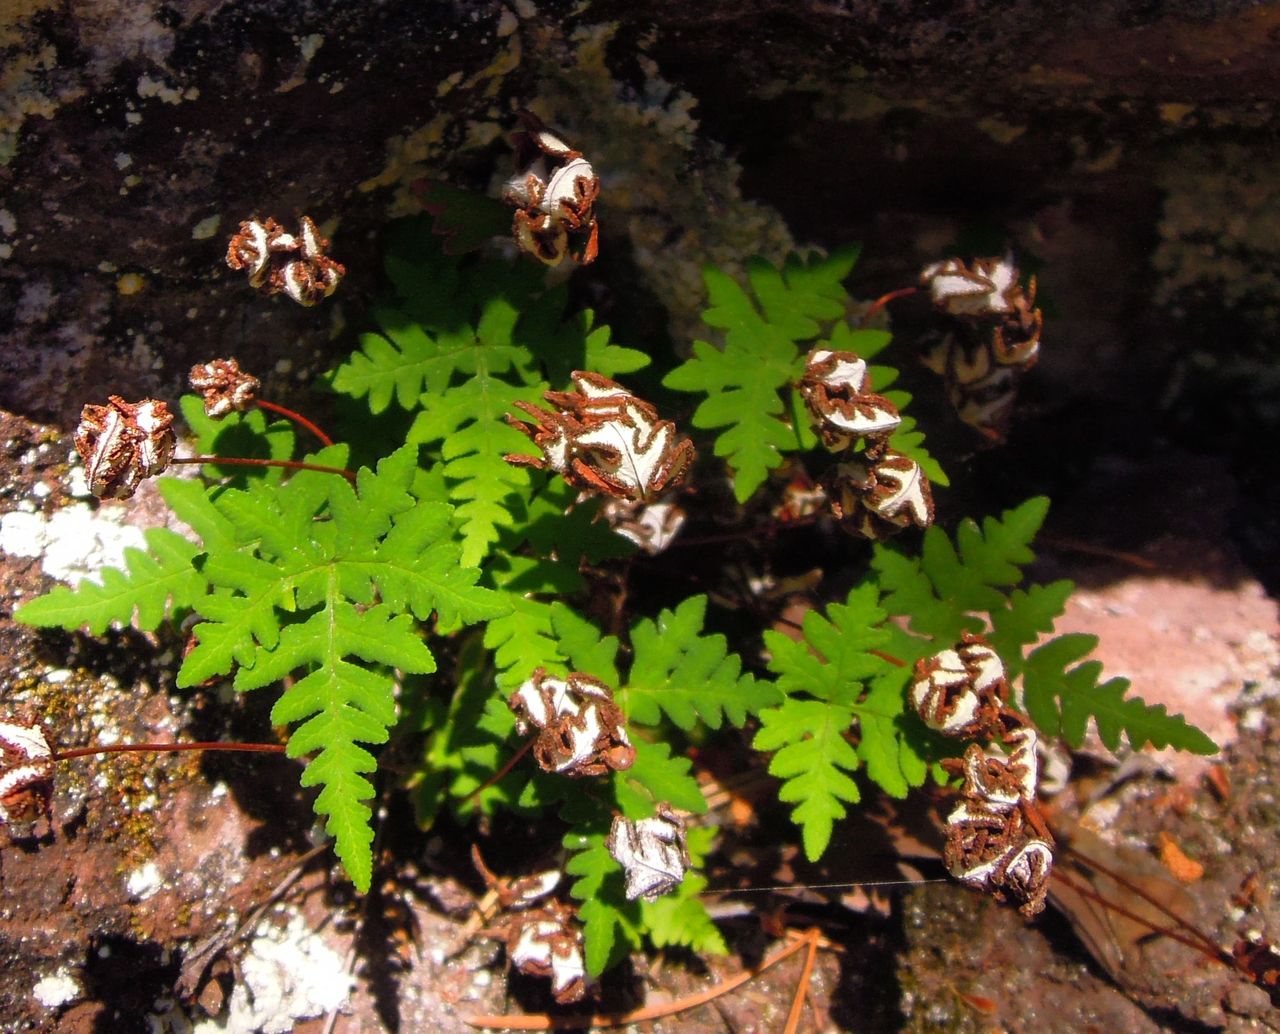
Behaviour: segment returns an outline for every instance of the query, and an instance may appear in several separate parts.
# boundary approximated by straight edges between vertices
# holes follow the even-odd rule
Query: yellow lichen
[[[980,119],[976,124],[978,129],[999,144],[1006,145],[1017,139],[1026,133],[1028,127],[1024,125],[1014,125],[992,117]]]
[[[136,295],[146,288],[146,279],[138,273],[129,272],[121,275],[117,280],[117,292],[124,296]]]
[[[1176,126],[1183,122],[1197,108],[1193,104],[1170,102],[1159,105],[1159,115],[1164,122]]]

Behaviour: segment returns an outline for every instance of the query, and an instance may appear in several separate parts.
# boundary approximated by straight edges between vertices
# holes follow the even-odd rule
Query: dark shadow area
[[[146,1031],[150,1027],[146,1019],[157,999],[166,997],[171,991],[179,966],[172,952],[155,942],[140,942],[123,936],[111,935],[95,939],[89,946],[82,971],[86,999],[101,1003],[101,1008],[95,1015],[91,1029],[96,1034],[123,1034]]]

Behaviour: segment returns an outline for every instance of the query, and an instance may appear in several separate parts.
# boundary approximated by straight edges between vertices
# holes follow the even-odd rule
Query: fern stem
[[[862,315],[859,325],[863,327],[892,301],[902,297],[907,297],[918,293],[919,288],[913,286],[889,292],[877,299]]]
[[[284,753],[286,749],[284,744],[259,743],[194,742],[196,743],[141,743],[100,746],[91,746],[54,751],[52,756],[53,760],[60,761],[81,757],[115,753],[148,752],[219,751],[234,751]]]
[[[1158,571],[1160,565],[1132,552],[1102,546],[1065,536],[1060,536],[1042,532],[1037,535],[1037,544],[1044,545],[1054,548],[1115,560],[1144,571]]]
[[[762,536],[770,540],[781,531],[798,529],[810,526],[816,522],[819,516],[816,514],[787,521],[776,521],[761,528],[746,528],[736,531],[675,539],[669,548],[679,548],[753,539]]]
[[[356,481],[356,474],[348,469],[308,463],[300,461],[258,459],[260,458],[199,456],[177,458],[171,459],[170,464],[195,464],[234,465],[268,467],[280,467],[289,469],[304,470],[341,475],[354,485]]]
[[[1173,921],[1179,927],[1200,940],[1202,952],[1212,952],[1219,961],[1226,961],[1227,955],[1211,937],[1183,918],[1154,896],[1126,877],[1073,847],[1066,847],[1067,853],[1089,868],[1109,878],[1150,905]],[[1227,963],[1235,967],[1234,959]]]
[[[1053,878],[1069,890],[1091,900],[1158,935],[1165,936],[1194,950],[1212,960],[1234,969],[1239,969],[1235,961],[1216,945],[1209,942],[1210,948],[1199,939],[1202,935],[1182,919],[1174,916],[1175,922],[1196,934],[1195,938],[1181,933],[1173,927],[1162,927],[1076,881],[1059,870],[1054,872]],[[1162,911],[1167,911],[1161,906]]]
[[[461,803],[465,805],[474,800],[479,794],[505,777],[531,748],[536,740],[536,736],[530,736],[519,750],[495,773],[482,783],[465,798]]]
[[[309,431],[328,448],[334,444],[330,437],[314,423],[294,410],[260,399],[256,400],[258,408],[286,417]]]

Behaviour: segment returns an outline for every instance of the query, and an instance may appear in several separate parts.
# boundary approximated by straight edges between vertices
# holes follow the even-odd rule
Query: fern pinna
[[[1025,710],[1042,731],[1079,748],[1092,717],[1104,744],[1115,749],[1123,732],[1135,749],[1149,742],[1199,753],[1215,753],[1214,742],[1181,717],[1125,694],[1129,680],[1118,678],[1099,683],[1101,664],[1084,659],[1097,643],[1096,637],[1068,633],[1034,645],[1052,630],[1073,587],[1067,581],[1021,588],[1024,568],[1035,558],[1030,546],[1048,510],[1048,500],[1036,497],[994,519],[961,521],[953,540],[937,527],[926,530],[919,556],[878,545],[872,555],[873,576],[821,615],[812,611],[805,616],[800,642],[774,631],[764,633],[770,668],[787,697],[781,706],[763,711],[755,748],[775,752],[769,771],[783,780],[780,798],[793,804],[808,858],[818,858],[829,844],[833,826],[862,795],[851,774],[860,770],[883,790],[898,798],[925,781],[932,763],[949,751],[913,714],[905,693],[914,663],[958,641],[963,633],[983,632],[1003,660],[1010,677],[1022,676]],[[906,628],[889,619],[906,618]]]

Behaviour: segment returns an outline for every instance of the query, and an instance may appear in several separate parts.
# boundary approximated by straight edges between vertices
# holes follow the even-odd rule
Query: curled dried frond
[[[948,771],[962,776],[959,805],[948,815],[944,861],[952,875],[969,885],[991,892],[999,901],[1010,895],[1020,902],[1020,910],[1028,917],[1042,911],[1053,860],[1054,841],[1036,806],[1039,779],[1038,734],[1024,718],[1007,707],[1009,689],[1004,663],[982,637],[966,633],[959,644],[917,662],[909,696],[926,725],[949,736],[995,740],[990,749],[971,742],[961,760],[949,759],[941,763]]]
[[[628,900],[640,898],[652,902],[680,885],[691,863],[687,848],[685,822],[666,802],[660,802],[653,817],[635,821],[616,815],[605,843],[609,853],[624,868],[626,883],[625,893]]]
[[[38,723],[8,719],[0,722],[0,825],[17,822],[26,823],[49,813],[54,786],[54,769],[52,752],[44,732]]]
[[[236,358],[224,359],[215,359],[203,364],[194,365],[190,371],[188,381],[190,388],[202,396],[206,415],[212,418],[221,418],[233,411],[244,412],[253,404],[260,385],[259,379],[240,369]]]
[[[793,464],[786,482],[783,487],[781,499],[771,512],[775,520],[782,524],[788,524],[806,519],[826,509],[829,503],[826,491],[820,484],[816,483],[804,468],[798,464]]]
[[[84,463],[90,491],[99,498],[130,498],[144,479],[162,473],[171,461],[176,442],[172,427],[174,418],[164,402],[152,399],[131,403],[113,394],[105,406],[88,404],[83,407],[80,422],[74,435],[74,444]]]
[[[526,909],[554,892],[562,880],[565,873],[559,869],[550,869],[520,877],[508,879],[497,876],[485,863],[477,845],[473,844],[471,850],[473,864],[490,890],[494,892],[502,907],[517,910]]]
[[[824,445],[831,451],[844,451],[860,440],[866,440],[868,452],[877,453],[883,450],[889,438],[902,422],[899,412],[889,400],[872,392],[866,362],[852,352],[818,348],[810,352],[799,389],[816,423]]]
[[[1002,808],[967,796],[948,817],[944,861],[950,873],[961,882],[991,894],[999,901],[1011,896],[1020,902],[1020,912],[1030,917],[1042,911],[1052,868],[1054,844],[1046,830],[1037,830],[1027,817],[1033,813],[1025,807]]]
[[[862,458],[837,465],[823,481],[834,512],[846,529],[870,539],[881,541],[912,525],[923,528],[932,524],[934,513],[930,484],[917,462],[906,456],[886,449],[878,458],[867,462]]]
[[[1231,954],[1238,968],[1271,995],[1273,1005],[1280,1004],[1280,952],[1260,930],[1252,929],[1233,943]]]
[[[248,272],[250,285],[255,288],[265,288],[272,268],[272,255],[291,253],[296,247],[296,241],[271,217],[264,222],[255,218],[241,223],[238,232],[230,239],[226,256],[226,263],[232,270],[244,270]]]
[[[961,420],[995,443],[1002,441],[1007,433],[1016,400],[1018,384],[1026,367],[999,364],[995,357],[994,337],[985,337],[973,328],[958,327],[945,334],[940,342],[923,356],[925,366],[943,377],[948,399]]]
[[[1003,662],[982,637],[966,633],[962,641],[955,646],[916,662],[910,693],[912,703],[927,726],[945,734],[964,737],[989,736],[996,725],[998,714],[1008,698],[1008,687]]]
[[[588,264],[596,258],[598,246],[598,227],[593,208],[600,191],[600,182],[588,160],[554,134],[531,112],[522,109],[518,114],[525,128],[514,136],[517,170],[503,189],[503,200],[516,208],[513,223],[513,236],[519,247],[549,265],[558,265],[568,258],[579,264]]]
[[[1010,254],[1002,258],[978,258],[969,263],[954,257],[927,266],[921,273],[921,284],[928,288],[935,307],[947,315],[964,318],[985,318],[1012,312],[1022,294],[1017,269]]]
[[[961,763],[964,778],[963,793],[994,807],[1011,808],[1022,802],[1033,802],[1037,796],[1039,768],[1037,752],[1038,736],[1034,729],[1025,724],[1006,733],[1003,743],[996,744],[993,751],[972,743],[967,749]]]
[[[250,285],[268,294],[285,293],[301,305],[312,306],[332,294],[345,274],[345,267],[324,254],[331,242],[320,235],[315,223],[306,215],[300,220],[300,232],[296,235],[289,234],[272,218],[262,221],[255,218],[241,223],[238,231],[229,242],[226,258],[227,265],[234,270],[248,270]]]
[[[691,441],[678,436],[674,423],[658,418],[655,408],[612,380],[595,373],[576,371],[571,375],[575,391],[545,393],[544,398],[557,409],[552,413],[527,403],[515,403],[532,420],[524,421],[508,414],[508,422],[528,436],[543,452],[543,458],[508,454],[506,462],[557,471],[578,490],[601,493],[617,499],[650,502],[682,477],[695,456]]]
[[[616,704],[610,687],[590,675],[574,671],[561,679],[540,668],[509,698],[508,704],[517,717],[517,729],[523,736],[533,729],[539,730],[533,749],[535,759],[544,770],[571,776],[592,776],[630,768],[635,759],[635,750],[628,737],[623,716]]]
[[[538,909],[510,916],[505,923],[507,952],[510,963],[525,975],[551,978],[553,998],[560,1004],[570,1004],[581,1000],[586,993],[587,977],[583,953],[581,931],[576,922],[576,913],[574,909],[558,901],[552,901]]]
[[[995,442],[1003,439],[1007,431],[1019,379],[1037,360],[1044,314],[1034,305],[1036,288],[1034,276],[1024,292],[1011,256],[1000,259],[978,259],[968,264],[954,258],[925,267],[920,282],[928,288],[938,311],[948,317],[949,326],[940,343],[925,356],[925,365],[944,377],[949,398],[961,419]]]
[[[686,519],[686,512],[680,505],[670,502],[658,502],[647,504],[631,500],[609,499],[599,511],[616,533],[632,541],[648,554],[656,555],[666,550],[679,532]]]

